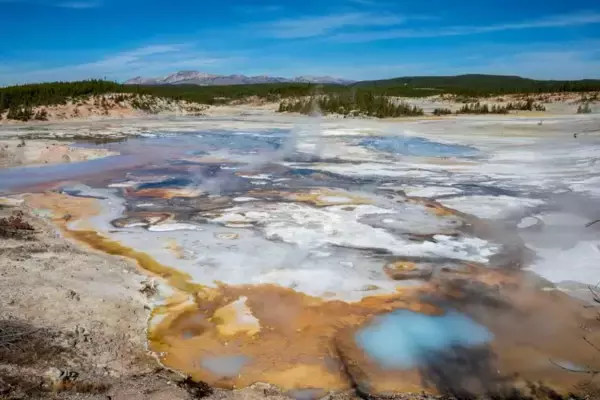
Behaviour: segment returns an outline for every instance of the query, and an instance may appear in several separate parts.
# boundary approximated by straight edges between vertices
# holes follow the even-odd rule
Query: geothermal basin
[[[598,193],[600,138],[590,135],[573,140],[573,132],[591,121],[568,118],[547,122],[543,131],[526,119],[423,121],[386,123],[373,121],[324,121],[319,125],[301,118],[274,117],[270,120],[235,120],[187,119],[117,143],[99,145],[119,154],[101,159],[63,165],[1,169],[0,189],[6,196],[21,197],[34,209],[45,210],[68,238],[106,253],[132,258],[155,283],[157,290],[148,324],[148,348],[163,365],[215,386],[234,388],[266,381],[292,393],[314,396],[355,387],[374,395],[426,391],[431,393],[498,392],[539,380],[560,392],[572,390],[583,377],[559,366],[567,362],[589,371],[600,366],[600,361],[588,342],[596,340],[595,310],[583,306],[588,286],[600,281],[599,225],[586,227],[594,216]],[[588,326],[586,341],[582,340],[581,324]],[[74,146],[99,146],[83,142]]]

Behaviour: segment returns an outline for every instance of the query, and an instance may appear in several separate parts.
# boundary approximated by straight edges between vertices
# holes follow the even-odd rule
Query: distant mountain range
[[[344,85],[354,83],[354,81],[338,78],[326,76],[301,76],[289,79],[289,78],[266,76],[225,75],[217,75],[194,71],[180,71],[164,77],[153,78],[143,77],[136,77],[128,80],[124,83],[130,85],[182,85],[186,84],[204,86],[229,85],[255,84],[266,83],[312,83],[335,84]]]

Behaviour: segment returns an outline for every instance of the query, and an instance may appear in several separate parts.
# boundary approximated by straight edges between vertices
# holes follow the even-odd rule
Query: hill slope
[[[322,94],[342,99],[370,98],[374,96],[423,97],[432,95],[443,94],[466,96],[468,102],[477,102],[472,98],[500,94],[518,94],[568,92],[600,92],[600,80],[558,81],[542,81],[512,76],[478,75],[405,77],[385,80],[359,82],[349,85],[311,83],[310,77],[297,78],[309,83],[278,82],[274,83],[227,85],[210,85],[202,86],[184,83],[199,76],[194,72],[183,72],[176,76],[163,78],[170,82],[181,82],[177,84],[151,85],[142,79],[137,80],[140,84],[125,85],[113,82],[97,80],[70,82],[56,82],[15,86],[0,88],[0,118],[26,120],[34,117],[32,107],[74,104],[88,101],[90,97],[111,94],[127,95],[128,105],[136,109],[152,111],[165,105],[171,107],[169,101],[185,102],[185,108],[189,108],[194,104],[220,104],[251,99],[259,99],[273,102],[291,98],[300,98]],[[581,101],[594,101],[598,99],[598,93],[582,96]],[[101,104],[102,110],[117,108]]]
[[[164,77],[152,78],[137,77],[125,81],[124,84],[129,85],[135,84],[150,85],[180,85],[184,84],[191,85],[208,86],[231,85],[263,84],[270,83],[317,83],[348,84],[355,82],[348,80],[326,76],[301,76],[289,79],[281,77],[275,77],[263,75],[259,76],[231,75],[219,75],[211,74],[195,71],[180,71]]]
[[[540,92],[600,91],[600,80],[593,80],[589,79],[572,81],[550,80],[536,80],[517,76],[495,75],[468,74],[455,76],[422,76],[402,77],[383,80],[363,81],[356,83],[352,86],[373,89],[380,91],[386,91],[390,94],[408,92],[412,90],[426,91],[430,90],[438,93],[471,94],[525,93]]]

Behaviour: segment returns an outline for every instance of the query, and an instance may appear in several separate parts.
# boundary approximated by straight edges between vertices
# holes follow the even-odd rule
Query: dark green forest
[[[387,95],[400,96],[424,96],[428,94],[441,94],[446,93],[467,96],[484,96],[521,93],[526,94],[562,92],[591,92],[600,90],[600,80],[593,80],[589,79],[573,81],[551,80],[536,80],[514,76],[469,74],[454,76],[426,76],[404,77],[382,80],[357,82],[354,86],[368,88],[376,92],[382,92]]]
[[[507,114],[511,111],[547,111],[544,105],[533,101],[532,99],[527,99],[526,101],[516,102],[510,102],[503,106],[497,105],[493,105],[491,106],[477,102],[465,104],[455,113],[460,114]],[[443,115],[441,114],[436,114],[434,110],[434,115]]]
[[[326,114],[331,113],[335,113],[347,116],[356,116],[363,115],[381,118],[388,117],[415,116],[424,115],[423,109],[401,102],[395,102],[386,96],[376,95],[372,91],[360,90],[356,90],[351,92],[336,93],[301,99],[289,99],[281,101],[278,112],[299,112],[305,114],[309,114],[317,110]]]
[[[123,85],[115,82],[96,80],[89,81],[61,82],[22,85],[0,88],[0,110],[4,111],[11,108],[32,107],[56,104],[65,104],[68,99],[113,93],[141,94],[152,95],[177,100],[184,100],[204,104],[217,104],[247,98],[253,96],[273,101],[284,98],[310,95],[315,92],[317,86],[309,84],[267,84],[251,85],[217,86],[177,85],[153,86]],[[320,88],[326,92],[330,92],[333,88]]]
[[[56,104],[64,104],[68,99],[113,93],[149,95],[204,104],[219,104],[254,97],[271,101],[283,101],[281,111],[306,111],[307,101],[301,98],[316,96],[320,99],[319,105],[323,111],[349,114],[356,111],[363,114],[376,116],[417,115],[422,111],[409,107],[404,104],[393,104],[383,97],[388,96],[419,97],[438,94],[451,94],[466,97],[519,93],[527,94],[561,92],[587,92],[600,91],[600,80],[558,81],[541,81],[512,76],[480,75],[463,75],[443,77],[407,77],[384,80],[358,82],[351,85],[320,85],[301,83],[287,83],[217,86],[177,85],[149,86],[125,85],[110,81],[94,80],[71,82],[56,82],[13,86],[0,88],[0,114],[8,112],[7,117],[24,120],[34,118],[43,119],[43,115],[33,115],[32,107]],[[462,112],[477,112],[476,106],[468,106]]]

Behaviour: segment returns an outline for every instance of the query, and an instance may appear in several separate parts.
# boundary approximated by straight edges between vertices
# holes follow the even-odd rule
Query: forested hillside
[[[24,120],[34,118],[33,107],[61,104],[83,98],[111,93],[132,94],[142,96],[154,96],[172,100],[184,100],[191,103],[210,104],[220,104],[242,99],[255,98],[270,101],[283,101],[279,111],[305,111],[309,105],[307,98],[317,96],[320,107],[327,112],[338,112],[346,115],[354,113],[376,116],[417,115],[423,112],[402,103],[393,103],[384,98],[389,96],[410,97],[422,97],[439,94],[447,94],[471,97],[470,102],[476,101],[475,97],[519,93],[527,94],[565,92],[600,92],[600,80],[558,81],[543,81],[511,76],[481,75],[462,75],[458,76],[437,76],[405,77],[385,80],[357,82],[351,85],[320,85],[308,83],[280,83],[222,86],[170,85],[125,85],[109,81],[97,80],[32,84],[0,88],[0,117]],[[462,112],[478,112],[479,109],[471,107]],[[505,112],[496,109],[488,112]],[[440,115],[446,112],[439,110]]]
[[[283,100],[280,104],[278,112],[297,112],[305,114],[309,114],[318,108],[319,111],[325,113],[334,113],[349,116],[369,116],[381,118],[390,117],[417,116],[423,115],[424,111],[420,108],[416,106],[412,106],[404,102],[396,102],[385,96],[375,95],[372,91],[357,90],[352,93],[337,93],[308,98]]]
[[[569,81],[547,80],[536,80],[515,76],[487,75],[469,74],[471,75],[447,76],[425,76],[405,77],[383,80],[357,82],[354,86],[368,89],[388,95],[407,96],[448,93],[462,95],[485,96],[489,95],[523,93],[583,92],[600,91],[600,80],[585,80]]]
[[[157,86],[122,85],[115,82],[95,80],[87,81],[41,83],[0,88],[0,110],[7,110],[13,107],[32,107],[44,105],[63,104],[70,99],[86,96],[100,95],[110,93],[128,93],[152,95],[177,100],[183,100],[205,104],[221,103],[253,96],[274,100],[287,97],[306,96],[314,93],[316,86],[312,84],[269,84],[222,86],[197,86],[193,85]],[[329,92],[333,87],[321,89]]]

